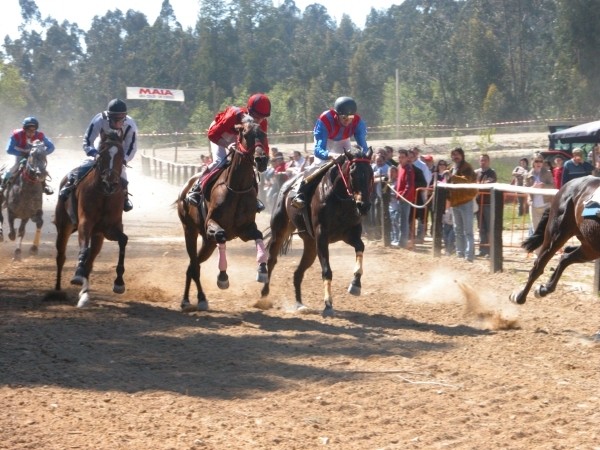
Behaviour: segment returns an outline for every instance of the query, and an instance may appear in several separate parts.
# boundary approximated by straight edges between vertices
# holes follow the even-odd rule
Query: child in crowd
[[[390,234],[391,245],[396,247],[399,246],[400,234],[400,219],[399,200],[395,195],[391,195],[389,205],[389,213],[391,225],[391,229]],[[389,166],[388,173],[389,185],[395,187],[397,181],[398,169],[396,166]]]

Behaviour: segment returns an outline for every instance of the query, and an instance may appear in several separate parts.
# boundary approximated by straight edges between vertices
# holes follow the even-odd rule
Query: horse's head
[[[238,148],[240,152],[253,156],[258,172],[264,172],[268,166],[268,156],[265,151],[267,134],[260,128],[260,124],[253,119],[251,115],[245,115],[241,124],[237,126],[238,134]]]
[[[118,130],[112,130],[107,133],[101,130],[100,136],[101,136],[98,156],[96,160],[95,166],[101,181],[104,193],[108,195],[112,194],[118,190],[121,186],[121,174],[124,162],[123,138],[122,133]]]
[[[34,183],[40,183],[44,181],[48,175],[46,167],[47,165],[46,145],[41,141],[37,140],[32,143],[32,147],[27,158],[23,174],[27,181]]]
[[[353,147],[349,150],[345,150],[344,154],[347,160],[342,167],[344,177],[347,181],[347,188],[349,193],[355,202],[359,214],[363,216],[367,214],[371,206],[371,196],[373,191],[374,177],[373,170],[371,164],[372,150],[370,147],[367,155],[363,155],[361,148]]]

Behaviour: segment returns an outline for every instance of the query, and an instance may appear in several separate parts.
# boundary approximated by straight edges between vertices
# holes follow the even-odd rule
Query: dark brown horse
[[[314,262],[317,256],[320,261],[324,286],[324,316],[333,316],[331,285],[333,275],[329,262],[329,244],[341,240],[355,249],[356,261],[353,279],[348,290],[352,295],[360,295],[364,244],[362,240],[362,217],[368,213],[371,205],[370,200],[373,187],[373,171],[371,165],[371,149],[365,157],[360,148],[354,147],[346,152],[326,173],[320,181],[306,208],[299,210],[291,205],[291,199],[294,195],[293,186],[297,180],[291,180],[282,187],[271,218],[271,237],[268,244],[268,278],[261,291],[263,298],[269,294],[269,283],[280,252],[287,247],[296,228],[303,243],[303,254],[293,277],[297,310],[304,308],[301,293],[301,285],[305,272]]]
[[[6,205],[9,227],[9,240],[14,241],[18,235],[17,247],[14,254],[14,260],[21,260],[21,247],[27,223],[31,220],[36,224],[36,230],[32,246],[30,248],[30,254],[34,255],[38,253],[43,222],[43,184],[48,177],[46,148],[43,142],[35,140],[27,158],[23,160],[13,180],[6,191]],[[3,235],[1,230],[3,219],[1,208],[4,201],[4,195],[0,193],[0,239]],[[15,219],[20,219],[18,231],[15,227]]]
[[[98,157],[91,163],[91,167],[76,183],[76,188],[66,200],[59,198],[56,206],[54,222],[57,228],[56,249],[57,276],[55,290],[60,292],[62,269],[66,259],[65,255],[68,239],[73,232],[78,231],[79,254],[76,271],[70,282],[74,285],[82,286],[77,307],[86,307],[89,302],[89,277],[92,271],[94,261],[101,249],[105,238],[109,240],[118,242],[119,254],[116,270],[117,276],[114,281],[113,292],[122,294],[125,290],[125,284],[123,279],[125,251],[128,239],[123,230],[122,217],[125,194],[121,177],[124,161],[124,154],[121,134],[116,131],[108,133],[101,132],[101,139]],[[67,175],[61,182],[61,188],[67,182]]]
[[[534,283],[543,273],[546,266],[552,257],[574,236],[580,241],[580,245],[566,247],[548,283],[540,285],[534,292],[536,297],[543,297],[553,292],[564,270],[571,264],[589,262],[600,257],[600,219],[592,210],[592,216],[584,217],[584,209],[592,204],[588,203],[600,185],[600,178],[587,176],[567,182],[558,192],[554,198],[549,209],[545,211],[533,235],[523,242],[522,247],[530,252],[541,246],[541,250],[531,270],[525,287],[520,291],[510,295],[511,301],[520,304],[525,303],[528,294]]]
[[[189,191],[201,174],[196,175],[189,180],[181,191],[176,202],[179,217],[183,227],[189,262],[181,308],[185,311],[192,309],[188,298],[192,279],[197,287],[197,309],[204,311],[208,309],[208,302],[200,281],[200,264],[207,260],[218,246],[219,252],[219,274],[216,283],[221,290],[230,287],[227,273],[226,242],[238,237],[244,241],[252,240],[256,241],[258,268],[257,281],[264,282],[266,275],[266,256],[262,233],[257,227],[255,220],[257,206],[257,185],[255,171],[255,164],[259,172],[266,171],[269,157],[265,154],[262,142],[267,136],[248,114],[236,128],[238,133],[237,142],[226,167],[203,188],[204,195],[200,207],[196,207],[185,200]],[[197,252],[198,235],[202,235],[202,245]]]

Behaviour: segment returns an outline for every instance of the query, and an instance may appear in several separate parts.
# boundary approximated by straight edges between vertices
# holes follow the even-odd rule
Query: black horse
[[[293,187],[298,178],[288,181],[281,189],[270,221],[271,237],[267,246],[269,256],[267,265],[268,279],[261,290],[262,297],[269,295],[269,283],[280,252],[285,252],[295,229],[304,243],[303,254],[293,277],[297,310],[304,308],[301,293],[301,285],[305,272],[314,262],[318,255],[321,266],[325,292],[324,297],[325,306],[323,316],[333,316],[333,308],[331,290],[332,272],[329,262],[329,244],[341,240],[355,249],[356,261],[354,277],[348,291],[354,295],[360,295],[364,244],[361,238],[362,232],[362,219],[368,212],[371,205],[370,200],[373,187],[373,171],[371,165],[372,149],[365,157],[360,148],[354,147],[346,152],[328,170],[317,185],[311,198],[305,209],[299,210],[290,204],[294,194]]]
[[[587,176],[570,181],[562,186],[554,198],[550,206],[544,213],[533,235],[523,242],[522,247],[530,252],[541,246],[541,250],[531,270],[525,287],[521,291],[510,294],[510,300],[519,304],[525,303],[527,295],[537,278],[542,275],[546,266],[552,257],[575,235],[582,245],[566,247],[548,283],[540,285],[534,292],[536,297],[543,297],[553,292],[564,270],[571,264],[589,262],[600,257],[600,219],[593,210],[591,214],[584,214],[584,210],[593,204],[589,202],[600,185],[600,178]],[[600,204],[597,209],[600,213]]]

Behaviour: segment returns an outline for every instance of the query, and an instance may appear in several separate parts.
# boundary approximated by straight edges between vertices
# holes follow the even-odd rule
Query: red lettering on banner
[[[173,93],[168,89],[158,89],[140,88],[139,93],[139,95],[156,95],[169,96],[173,96]]]

